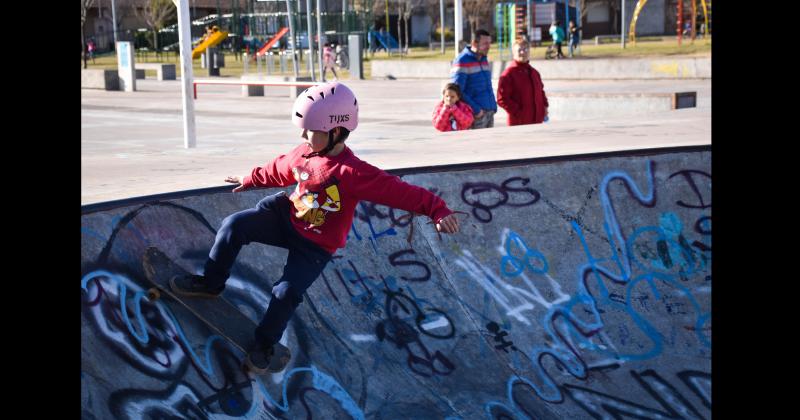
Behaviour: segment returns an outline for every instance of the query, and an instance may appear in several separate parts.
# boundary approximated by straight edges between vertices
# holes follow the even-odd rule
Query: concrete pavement
[[[604,109],[608,116],[582,122],[580,112],[571,116],[567,110],[561,122],[556,117],[548,124],[522,127],[505,127],[506,116],[502,108],[495,116],[495,129],[443,134],[432,129],[431,112],[439,97],[441,80],[394,80],[345,81],[358,95],[360,106],[360,125],[347,142],[361,158],[386,169],[485,160],[497,160],[553,153],[588,152],[595,149],[611,150],[617,145],[632,147],[683,142],[706,144],[710,143],[710,81],[603,81],[587,82],[545,81],[546,92],[555,103],[577,96],[584,101],[593,96],[607,102],[591,109]],[[188,189],[222,185],[225,175],[245,172],[294,146],[299,133],[289,120],[291,102],[284,89],[267,89],[265,97],[242,97],[238,86],[199,86],[196,102],[197,149],[183,149],[180,81],[159,81],[148,79],[137,81],[138,91],[133,93],[93,90],[81,90],[82,204]],[[641,114],[634,117],[618,116],[621,111],[634,115],[633,110],[607,105],[609,98],[616,97],[623,104],[627,95],[652,95],[689,90],[698,91],[698,109]],[[561,109],[551,109],[551,115],[557,116]]]

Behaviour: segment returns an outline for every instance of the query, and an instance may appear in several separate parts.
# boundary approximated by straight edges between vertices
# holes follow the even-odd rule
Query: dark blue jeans
[[[271,345],[279,341],[295,310],[302,301],[302,295],[321,273],[332,257],[328,252],[297,233],[290,221],[291,202],[282,192],[262,199],[254,208],[232,214],[223,220],[205,265],[204,274],[210,285],[222,288],[230,275],[230,271],[242,246],[254,242],[286,248],[289,252],[282,276],[277,283],[289,282],[289,291],[283,299],[272,297],[265,315],[255,331],[256,342],[263,345]]]

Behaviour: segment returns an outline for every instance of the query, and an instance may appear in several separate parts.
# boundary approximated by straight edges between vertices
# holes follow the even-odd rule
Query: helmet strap
[[[332,150],[340,141],[339,139],[334,139],[335,134],[334,133],[334,129],[331,129],[328,133],[328,143],[326,147],[322,150],[318,152],[314,152],[307,154],[302,155],[302,157],[307,159],[313,157],[320,156],[324,156]]]

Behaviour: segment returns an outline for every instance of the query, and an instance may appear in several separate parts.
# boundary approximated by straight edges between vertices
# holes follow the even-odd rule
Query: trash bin
[[[220,76],[220,68],[224,67],[224,55],[222,51],[218,48],[208,48],[203,56],[204,63],[204,67],[208,69],[208,76]]]

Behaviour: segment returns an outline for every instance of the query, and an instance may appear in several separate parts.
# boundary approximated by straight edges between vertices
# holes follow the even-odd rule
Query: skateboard
[[[169,283],[171,278],[177,275],[191,274],[173,261],[161,251],[154,247],[150,247],[146,250],[143,260],[143,266],[146,277],[152,286],[147,292],[148,300],[153,301],[166,297],[164,302],[169,305],[177,304],[186,309],[213,331],[245,354],[253,347],[255,341],[253,334],[257,326],[255,322],[246,316],[232,303],[222,296],[210,299],[206,298],[179,296],[172,291]],[[274,373],[282,371],[291,359],[290,349],[277,342],[274,346],[274,353],[267,370]],[[244,362],[243,369],[248,370]]]

